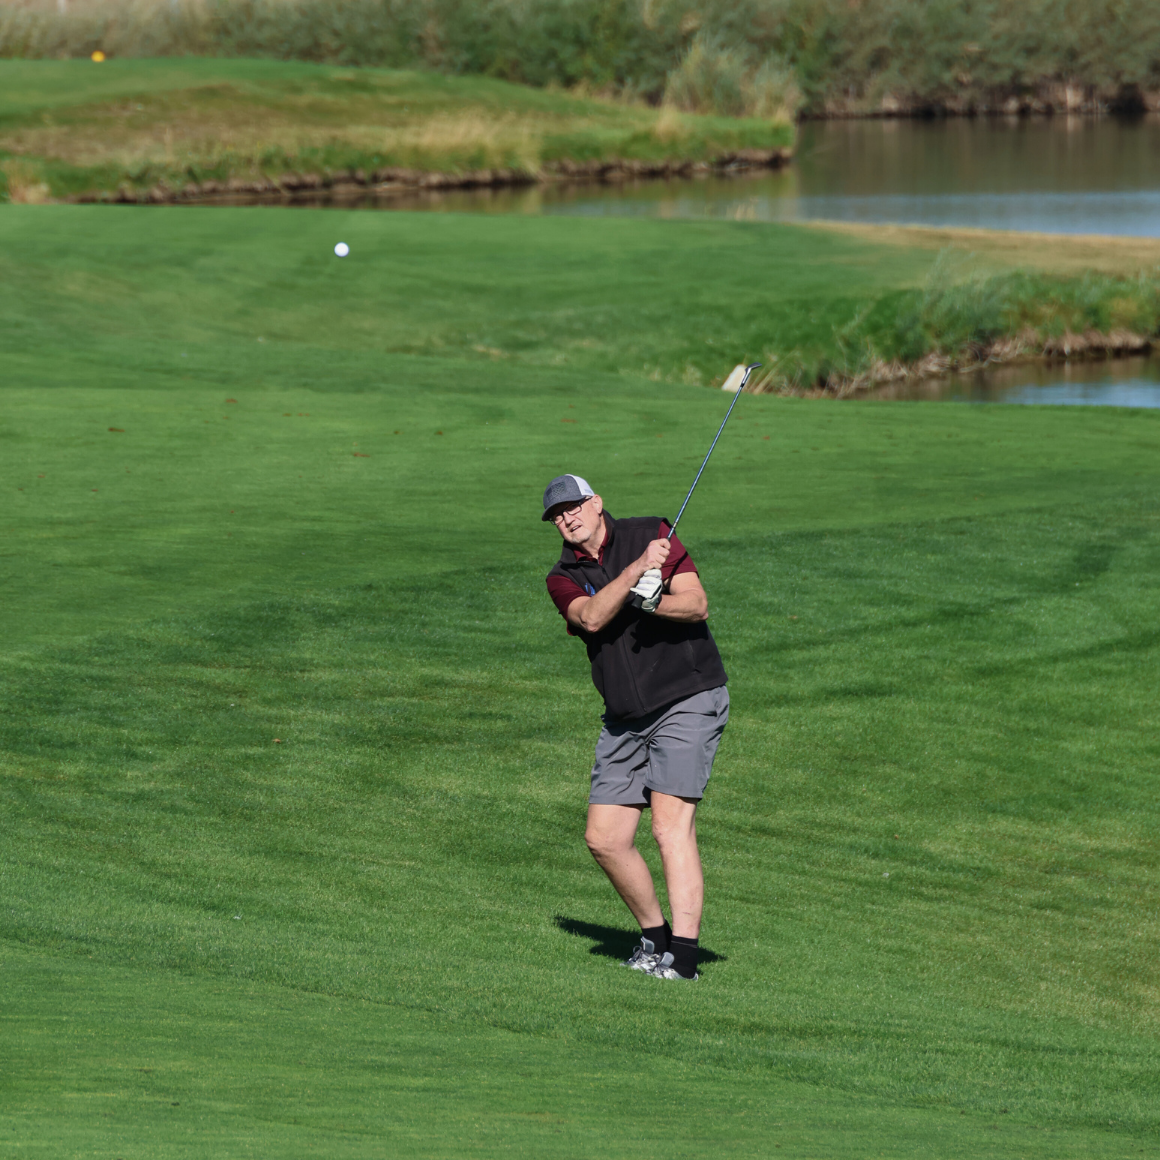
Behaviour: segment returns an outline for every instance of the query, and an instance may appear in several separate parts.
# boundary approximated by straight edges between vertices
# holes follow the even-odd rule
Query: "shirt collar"
[[[605,535],[596,559],[598,564],[602,566],[604,551],[613,537],[614,520],[610,516],[607,511],[603,511],[603,516],[605,524]],[[571,548],[578,563],[593,558],[581,549]]]

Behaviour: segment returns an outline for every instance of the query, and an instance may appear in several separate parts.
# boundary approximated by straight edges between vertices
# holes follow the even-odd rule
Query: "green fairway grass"
[[[5,948],[1,961],[22,1017],[5,1022],[7,1055],[18,1075],[4,1093],[13,1113],[0,1118],[1,1139],[26,1156],[122,1154],[161,1157],[201,1155],[322,1156],[637,1156],[663,1133],[675,1138],[667,1148],[673,1156],[862,1155],[977,1157],[1139,1156],[1140,1147],[1116,1133],[1097,1134],[1012,1120],[1010,1115],[963,1115],[953,1107],[917,1108],[847,1091],[827,1092],[794,1080],[741,1082],[733,1069],[658,1055],[602,1050],[475,1023],[469,1028],[435,1014],[256,983],[235,984],[103,966]],[[78,1058],[74,1044],[77,1023],[85,1029],[88,1049]]]
[[[182,189],[189,181],[278,178],[289,171],[331,176],[399,167],[455,173],[500,168],[533,178],[562,161],[712,161],[747,148],[770,150],[791,146],[794,132],[787,120],[704,116],[535,89],[490,78],[383,69],[346,69],[300,62],[261,60],[214,60],[189,57],[172,60],[76,61],[3,61],[0,65],[0,192],[19,202],[97,191]]]
[[[620,969],[635,931],[581,840],[598,705],[579,641],[568,638],[542,584],[559,539],[538,517],[543,483],[563,469],[589,477],[614,514],[674,514],[727,402],[702,384],[788,334],[814,342],[863,299],[922,283],[932,252],[789,227],[300,211],[10,207],[0,213],[2,695],[0,896],[0,1145],[28,1156],[756,1156],[1136,1157],[1157,1150],[1157,662],[1160,651],[1160,415],[1148,411],[835,402],[744,396],[681,527],[710,594],[711,622],[731,677],[732,714],[699,822],[708,889],[701,982],[670,986]]]

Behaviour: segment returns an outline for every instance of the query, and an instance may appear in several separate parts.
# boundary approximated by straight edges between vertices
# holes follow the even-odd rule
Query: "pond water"
[[[863,397],[882,400],[931,401],[1056,405],[1097,405],[1136,408],[1160,408],[1160,359],[1153,356],[1092,362],[992,367],[966,374],[912,383],[888,384]]]
[[[757,221],[833,220],[977,227],[1045,232],[1160,236],[1160,115],[1134,119],[1061,117],[905,119],[810,122],[801,126],[795,163],[781,171],[683,179],[400,194],[386,198],[360,197],[359,203],[395,208],[489,212],[730,219]]]

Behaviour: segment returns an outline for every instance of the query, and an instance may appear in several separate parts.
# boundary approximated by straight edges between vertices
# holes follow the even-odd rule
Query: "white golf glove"
[[[650,613],[655,612],[660,602],[663,591],[663,586],[661,570],[656,567],[645,571],[638,582],[631,590],[632,594],[639,595],[642,599],[642,609]]]

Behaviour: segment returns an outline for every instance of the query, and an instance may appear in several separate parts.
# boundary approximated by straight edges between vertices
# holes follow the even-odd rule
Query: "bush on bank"
[[[537,86],[581,86],[659,102],[666,96],[692,111],[757,114],[764,103],[795,104],[808,114],[1160,107],[1160,5],[1144,0],[790,0],[65,0],[0,4],[0,57],[62,57],[86,55],[98,48],[115,55],[156,56],[183,54],[262,56],[354,65],[423,66],[448,72],[483,74]]]

